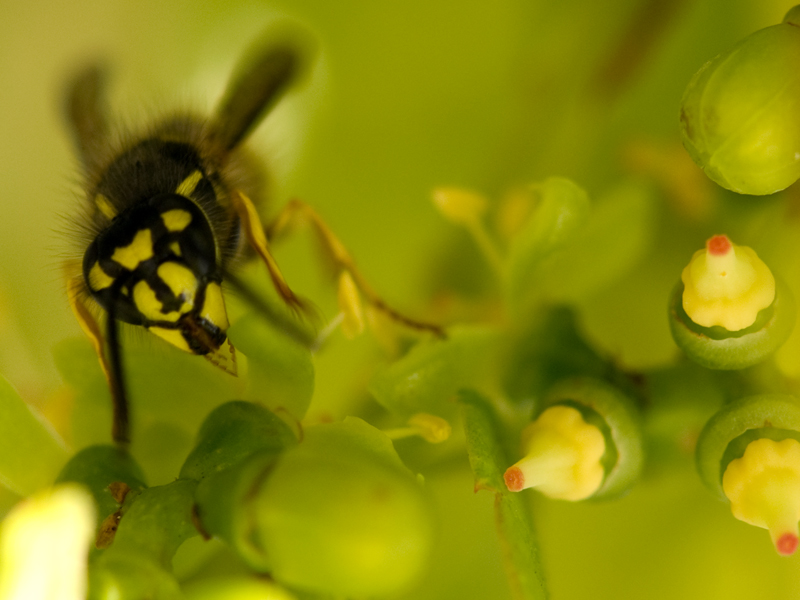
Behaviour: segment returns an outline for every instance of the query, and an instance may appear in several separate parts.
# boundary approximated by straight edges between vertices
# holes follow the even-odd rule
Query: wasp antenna
[[[64,108],[67,120],[72,130],[73,140],[85,169],[90,170],[96,162],[99,150],[107,141],[109,132],[108,115],[105,92],[107,76],[106,70],[97,64],[92,64],[82,70],[70,80],[65,93]]]
[[[219,150],[226,153],[232,150],[245,138],[273,106],[288,86],[295,80],[299,70],[301,61],[300,52],[291,44],[262,47],[244,60],[231,79],[215,114],[210,137]]]

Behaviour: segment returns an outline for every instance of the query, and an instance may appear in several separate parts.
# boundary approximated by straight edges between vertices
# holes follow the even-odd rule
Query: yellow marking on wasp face
[[[117,214],[117,211],[110,201],[105,195],[101,194],[97,194],[95,197],[95,204],[99,211],[110,220],[114,218]]]
[[[195,170],[179,184],[175,191],[176,194],[189,198],[196,188],[203,176],[201,170]]]
[[[103,271],[98,262],[95,262],[89,272],[89,286],[91,290],[98,291],[107,288],[113,283],[114,279]]]
[[[192,215],[187,211],[180,209],[174,209],[165,212],[160,215],[168,231],[173,232],[179,232],[185,229],[190,223],[192,219]]]
[[[150,327],[149,331],[173,345],[182,350],[187,352],[192,353],[191,349],[180,331],[176,329],[168,329],[160,327]]]
[[[224,332],[229,328],[229,322],[227,316],[224,300],[219,284],[211,282],[206,287],[205,299],[200,316],[215,325]]]
[[[134,286],[133,293],[133,302],[139,312],[147,319],[153,321],[176,321],[180,318],[181,313],[177,311],[172,311],[168,313],[163,312],[163,305],[157,298],[155,293],[146,281],[141,280]]]
[[[181,252],[180,245],[177,241],[173,241],[175,242],[170,243],[169,247],[176,256],[182,256]]]
[[[172,291],[177,298],[183,297],[184,303],[183,311],[188,303],[190,311],[194,303],[198,283],[197,279],[190,269],[176,262],[168,261],[161,264],[157,270],[157,274],[162,280]]]
[[[127,269],[133,271],[141,262],[153,257],[153,250],[152,237],[150,229],[144,228],[137,232],[131,244],[127,246],[117,248],[111,258],[118,263]]]

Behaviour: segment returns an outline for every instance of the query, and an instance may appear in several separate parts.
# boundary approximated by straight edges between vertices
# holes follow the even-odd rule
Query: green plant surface
[[[0,451],[0,481],[9,491],[22,495],[27,495],[49,483],[68,457],[68,451],[52,429],[26,404],[7,380],[0,377],[0,420],[3,430],[1,434],[3,447]]]
[[[233,288],[223,287],[241,370],[236,378],[133,327],[123,327],[123,357],[130,380],[132,441],[137,491],[122,503],[118,540],[88,557],[92,597],[331,599],[373,597],[412,600],[542,598],[541,581],[551,598],[741,600],[800,596],[799,556],[778,557],[764,532],[732,518],[730,507],[702,484],[719,478],[720,461],[739,452],[720,437],[696,467],[697,439],[706,423],[735,409],[742,397],[800,396],[800,327],[758,366],[714,372],[690,361],[672,337],[667,312],[671,292],[692,255],[713,235],[724,234],[755,251],[800,299],[800,221],[796,186],[767,196],[741,195],[714,184],[725,147],[710,168],[682,146],[680,114],[687,87],[703,65],[765,28],[798,29],[782,22],[792,0],[462,1],[440,0],[312,2],[308,0],[46,3],[0,4],[0,166],[5,211],[0,223],[0,375],[0,517],[24,498],[55,483],[62,468],[111,443],[111,399],[98,360],[68,308],[61,262],[81,259],[88,241],[75,233],[85,198],[60,106],[63,85],[85,62],[98,58],[109,67],[110,104],[124,132],[173,109],[206,113],[218,100],[236,60],[268,26],[286,18],[315,38],[318,52],[305,82],[289,91],[249,140],[249,153],[264,172],[266,224],[293,197],[312,205],[341,240],[370,284],[388,305],[411,318],[443,325],[445,338],[373,319],[367,306],[367,332],[353,340],[328,325],[338,314],[335,280],[308,226],[270,243],[289,285],[312,306],[317,320],[282,313],[277,324]],[[589,376],[633,398],[642,417],[630,429],[643,443],[642,470],[621,497],[575,502],[549,500],[534,490],[508,493],[502,475],[520,453],[520,433],[561,381]],[[345,540],[348,493],[369,492],[376,480],[397,491],[407,510],[381,530],[389,539],[417,532],[422,565],[398,562],[395,578],[344,576],[356,561],[343,554],[332,576],[311,584],[295,571],[268,580],[277,563],[252,536],[250,517],[231,521],[237,499],[262,489],[283,512],[307,510],[326,522],[299,535],[281,518],[266,523],[295,563],[328,534]],[[724,97],[724,108],[749,111],[737,95],[756,98],[763,124],[796,122],[794,86],[766,88],[748,80],[729,89],[707,87],[702,103]],[[432,192],[449,185],[483,197],[482,241],[436,211]],[[442,417],[453,431],[437,446],[410,434],[409,418],[420,413]],[[276,298],[262,265],[246,259],[236,269],[241,279],[272,307]],[[246,437],[203,421],[232,401],[248,403],[239,419]],[[216,537],[207,542],[194,505],[220,501],[206,516]],[[765,430],[761,405],[745,411],[754,431]],[[105,486],[98,493],[102,513],[120,506]],[[780,185],[796,167],[787,141]],[[797,79],[791,58],[771,73]],[[61,477],[94,486],[91,470]],[[324,331],[310,348],[297,340]],[[792,142],[797,131],[784,126],[780,138]],[[724,435],[743,436],[741,420]]]

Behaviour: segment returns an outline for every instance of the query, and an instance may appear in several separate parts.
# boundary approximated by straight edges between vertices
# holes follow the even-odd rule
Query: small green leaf
[[[169,484],[145,489],[131,501],[121,520],[112,545],[106,552],[105,556],[116,554],[136,554],[150,559],[165,568],[171,568],[171,560],[178,547],[188,538],[198,534],[192,519],[192,508],[194,504],[194,493],[197,483],[191,480],[179,479]]]
[[[119,508],[119,504],[112,496],[109,485],[116,482],[125,482],[132,490],[141,491],[146,487],[144,475],[135,460],[125,451],[117,447],[109,445],[99,445],[85,448],[72,457],[59,474],[56,483],[65,482],[75,482],[85,485],[93,496],[98,508],[97,517],[100,522]]]
[[[496,495],[496,515],[502,551],[506,562],[506,569],[513,597],[518,600],[545,600],[548,596],[544,582],[544,578],[538,546],[530,513],[529,502],[524,493],[513,493],[507,492]]]
[[[476,479],[475,489],[486,489],[498,493],[503,492],[506,488],[503,478],[503,474],[510,464],[503,450],[498,441],[498,426],[494,413],[488,406],[484,398],[475,392],[469,391],[462,391],[459,395],[462,416],[465,432],[470,464]]]
[[[0,375],[0,482],[16,493],[25,496],[52,483],[57,474],[68,458],[68,453],[63,443],[45,421],[34,413],[5,378]]]
[[[368,388],[378,402],[394,413],[405,416],[420,412],[425,412],[448,418],[454,414],[456,407],[453,401],[458,390],[463,387],[484,389],[496,375],[500,336],[498,331],[485,327],[462,327],[449,330],[447,339],[422,342],[413,348],[404,357],[376,373]]]
[[[626,181],[598,199],[592,208],[590,217],[578,236],[565,246],[542,261],[539,278],[543,293],[552,301],[573,302],[609,285],[624,275],[640,260],[651,247],[656,225],[655,217],[656,199],[653,188],[638,182]]]
[[[465,431],[470,462],[476,479],[476,489],[485,489],[495,492],[495,510],[498,532],[510,587],[515,600],[545,600],[547,596],[537,539],[532,520],[526,492],[513,493],[508,491],[503,480],[503,473],[510,464],[500,442],[501,431],[493,410],[486,399],[473,391],[460,391],[459,398]]]
[[[222,405],[211,412],[204,422],[197,436],[196,444],[180,471],[180,477],[199,480],[232,466],[258,450],[272,451],[275,455],[288,446],[294,444],[297,440],[294,434],[286,423],[268,409],[254,403],[242,401],[233,401]]]
[[[557,177],[552,177],[531,187],[537,201],[534,209],[522,231],[512,241],[509,257],[508,287],[509,297],[512,306],[524,310],[541,292],[541,283],[536,275],[543,260],[570,242],[584,225],[588,219],[591,205],[588,196],[584,190],[568,179]]]
[[[366,597],[395,595],[415,583],[428,564],[433,538],[433,524],[429,498],[415,476],[403,465],[386,435],[360,419],[350,418],[343,422],[309,427],[303,442],[289,449],[281,456],[253,505],[260,538],[273,567],[271,572],[277,582],[344,597]]]
[[[150,597],[155,600],[178,600],[182,597],[178,583],[171,572],[173,555],[179,546],[187,539],[197,534],[192,515],[196,482],[189,480],[179,479],[167,485],[148,488],[127,503],[127,508],[121,519],[112,545],[95,560],[90,569],[90,600],[116,598],[123,600],[137,600]]]

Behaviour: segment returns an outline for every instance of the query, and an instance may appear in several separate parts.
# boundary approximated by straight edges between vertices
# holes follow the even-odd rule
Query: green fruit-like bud
[[[798,523],[800,519],[800,404],[795,396],[780,394],[764,394],[736,400],[724,407],[710,419],[698,438],[696,451],[697,465],[702,479],[721,499],[729,501],[733,516],[741,521],[769,530],[776,552],[785,556],[795,552],[800,542]]]
[[[800,439],[800,403],[795,396],[783,394],[764,394],[739,399],[728,404],[720,410],[707,422],[698,439],[696,449],[696,460],[698,471],[704,483],[722,499],[726,499],[722,486],[723,475],[729,463],[743,455],[748,444],[757,439],[767,438],[779,441],[790,437]]]
[[[347,597],[367,597],[391,595],[407,587],[421,574],[429,556],[432,534],[432,524],[429,503],[417,480],[402,464],[387,436],[360,420],[349,417],[342,423],[310,427],[301,443],[286,450],[274,465],[271,457],[258,452],[237,466],[202,480],[196,496],[199,517],[205,530],[226,539],[252,568],[269,574],[280,583],[311,591]]]
[[[746,368],[764,361],[774,353],[786,340],[791,333],[796,313],[795,304],[788,286],[780,279],[776,279],[776,292],[775,299],[769,307],[759,312],[758,317],[752,326],[733,332],[719,326],[703,327],[693,322],[683,309],[682,300],[684,286],[681,282],[673,289],[669,306],[669,324],[674,340],[690,359],[706,368],[724,370],[734,370]]]
[[[731,50],[718,56],[705,65],[692,79],[683,97],[681,113],[681,131],[684,145],[693,159],[714,182],[737,193],[760,195],[769,194],[785,189],[800,177],[800,29],[796,24],[798,13],[796,8],[789,11],[783,23],[757,31],[743,40]]]
[[[295,596],[288,591],[281,588],[275,584],[260,577],[252,575],[228,575],[200,579],[182,587],[183,597],[187,600],[296,600]]]
[[[110,558],[104,557],[90,568],[88,600],[108,600],[112,598],[120,600],[136,600],[144,598],[165,599],[176,599],[181,597],[179,584],[170,572],[155,561],[145,556],[117,554]]]

